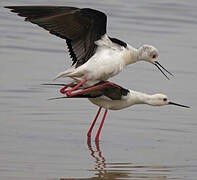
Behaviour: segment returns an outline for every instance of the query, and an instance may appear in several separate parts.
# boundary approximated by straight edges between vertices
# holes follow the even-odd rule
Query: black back
[[[86,92],[73,96],[70,97],[73,98],[94,98],[98,97],[105,96],[113,100],[121,100],[123,96],[127,96],[129,92],[129,90],[122,87],[116,84],[110,82],[110,84],[105,85],[106,81],[103,81],[93,86],[101,85],[102,86],[94,90],[90,90]]]

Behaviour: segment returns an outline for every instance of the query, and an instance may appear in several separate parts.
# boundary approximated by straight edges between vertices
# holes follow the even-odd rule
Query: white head
[[[157,61],[159,55],[159,51],[154,47],[150,45],[143,45],[142,47],[138,48],[138,60],[140,61],[144,61],[149,62],[153,64],[165,75],[167,79],[169,79],[167,75],[163,72],[166,71],[168,73],[173,76],[173,74],[171,73],[165,68]],[[163,69],[164,71],[161,70]]]
[[[148,97],[147,104],[154,106],[158,106],[167,105],[168,103],[168,97],[166,95],[162,94],[153,94],[155,95],[151,95],[149,99]]]
[[[168,97],[166,95],[162,94],[155,94],[153,95],[152,95],[148,98],[146,103],[153,106],[157,106],[170,105],[174,105],[184,107],[189,108],[189,106],[187,106],[179,104],[169,101]]]
[[[149,63],[155,64],[156,60],[157,59],[159,55],[159,51],[154,47],[150,45],[144,45],[138,49],[138,59],[144,61],[151,62]]]

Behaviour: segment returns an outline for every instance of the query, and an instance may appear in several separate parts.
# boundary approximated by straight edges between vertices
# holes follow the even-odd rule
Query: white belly
[[[124,53],[124,50],[120,49],[114,49],[103,47],[99,47],[97,51],[93,57],[84,64],[78,68],[76,70],[72,75],[77,77],[78,76],[79,76],[84,79],[93,80],[106,80],[116,75],[121,72],[124,67],[125,66],[123,57]]]
[[[100,39],[94,43],[98,46],[94,55],[85,63],[77,68],[72,67],[65,71],[59,74],[56,78],[56,79],[62,77],[69,77],[74,79],[75,80],[79,79],[81,80],[86,79],[89,81],[85,84],[94,84],[91,82],[98,82],[103,80],[104,81],[116,75],[121,72],[124,67],[132,62],[131,49],[132,48],[126,48],[117,44],[113,43],[108,37],[109,36],[105,35]]]
[[[89,98],[90,101],[94,104],[100,107],[102,107],[106,109],[114,110],[118,110],[123,109],[132,105],[133,105],[133,103],[127,99],[116,100],[112,100],[103,96],[104,97],[93,98]]]

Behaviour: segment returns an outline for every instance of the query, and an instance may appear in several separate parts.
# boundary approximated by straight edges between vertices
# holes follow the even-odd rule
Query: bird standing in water
[[[88,87],[86,90],[85,88],[83,92],[74,93],[72,97],[67,97],[51,98],[52,101],[52,99],[73,98],[88,98],[90,102],[91,102],[99,107],[98,111],[92,124],[87,134],[88,138],[90,138],[92,130],[97,120],[102,108],[106,109],[105,110],[100,126],[97,132],[95,140],[98,141],[99,139],[100,133],[104,123],[108,110],[119,110],[138,104],[145,104],[153,106],[175,105],[178,106],[182,107],[189,108],[189,106],[183,105],[170,101],[166,95],[162,94],[157,94],[151,95],[140,92],[134,91],[130,89],[126,89],[116,84],[107,81],[105,82],[101,82],[94,86],[90,89]]]

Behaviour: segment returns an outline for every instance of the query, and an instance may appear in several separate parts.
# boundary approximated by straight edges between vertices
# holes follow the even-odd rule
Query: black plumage
[[[93,9],[87,8],[80,9],[75,7],[55,6],[7,6],[11,11],[16,13],[20,16],[25,17],[25,20],[35,24],[49,31],[50,33],[55,35],[66,40],[70,55],[72,59],[73,63],[72,65],[76,65],[78,67],[88,61],[93,55],[95,53],[96,47],[95,41],[101,38],[106,32],[106,27],[107,19],[106,15],[102,12]]]

